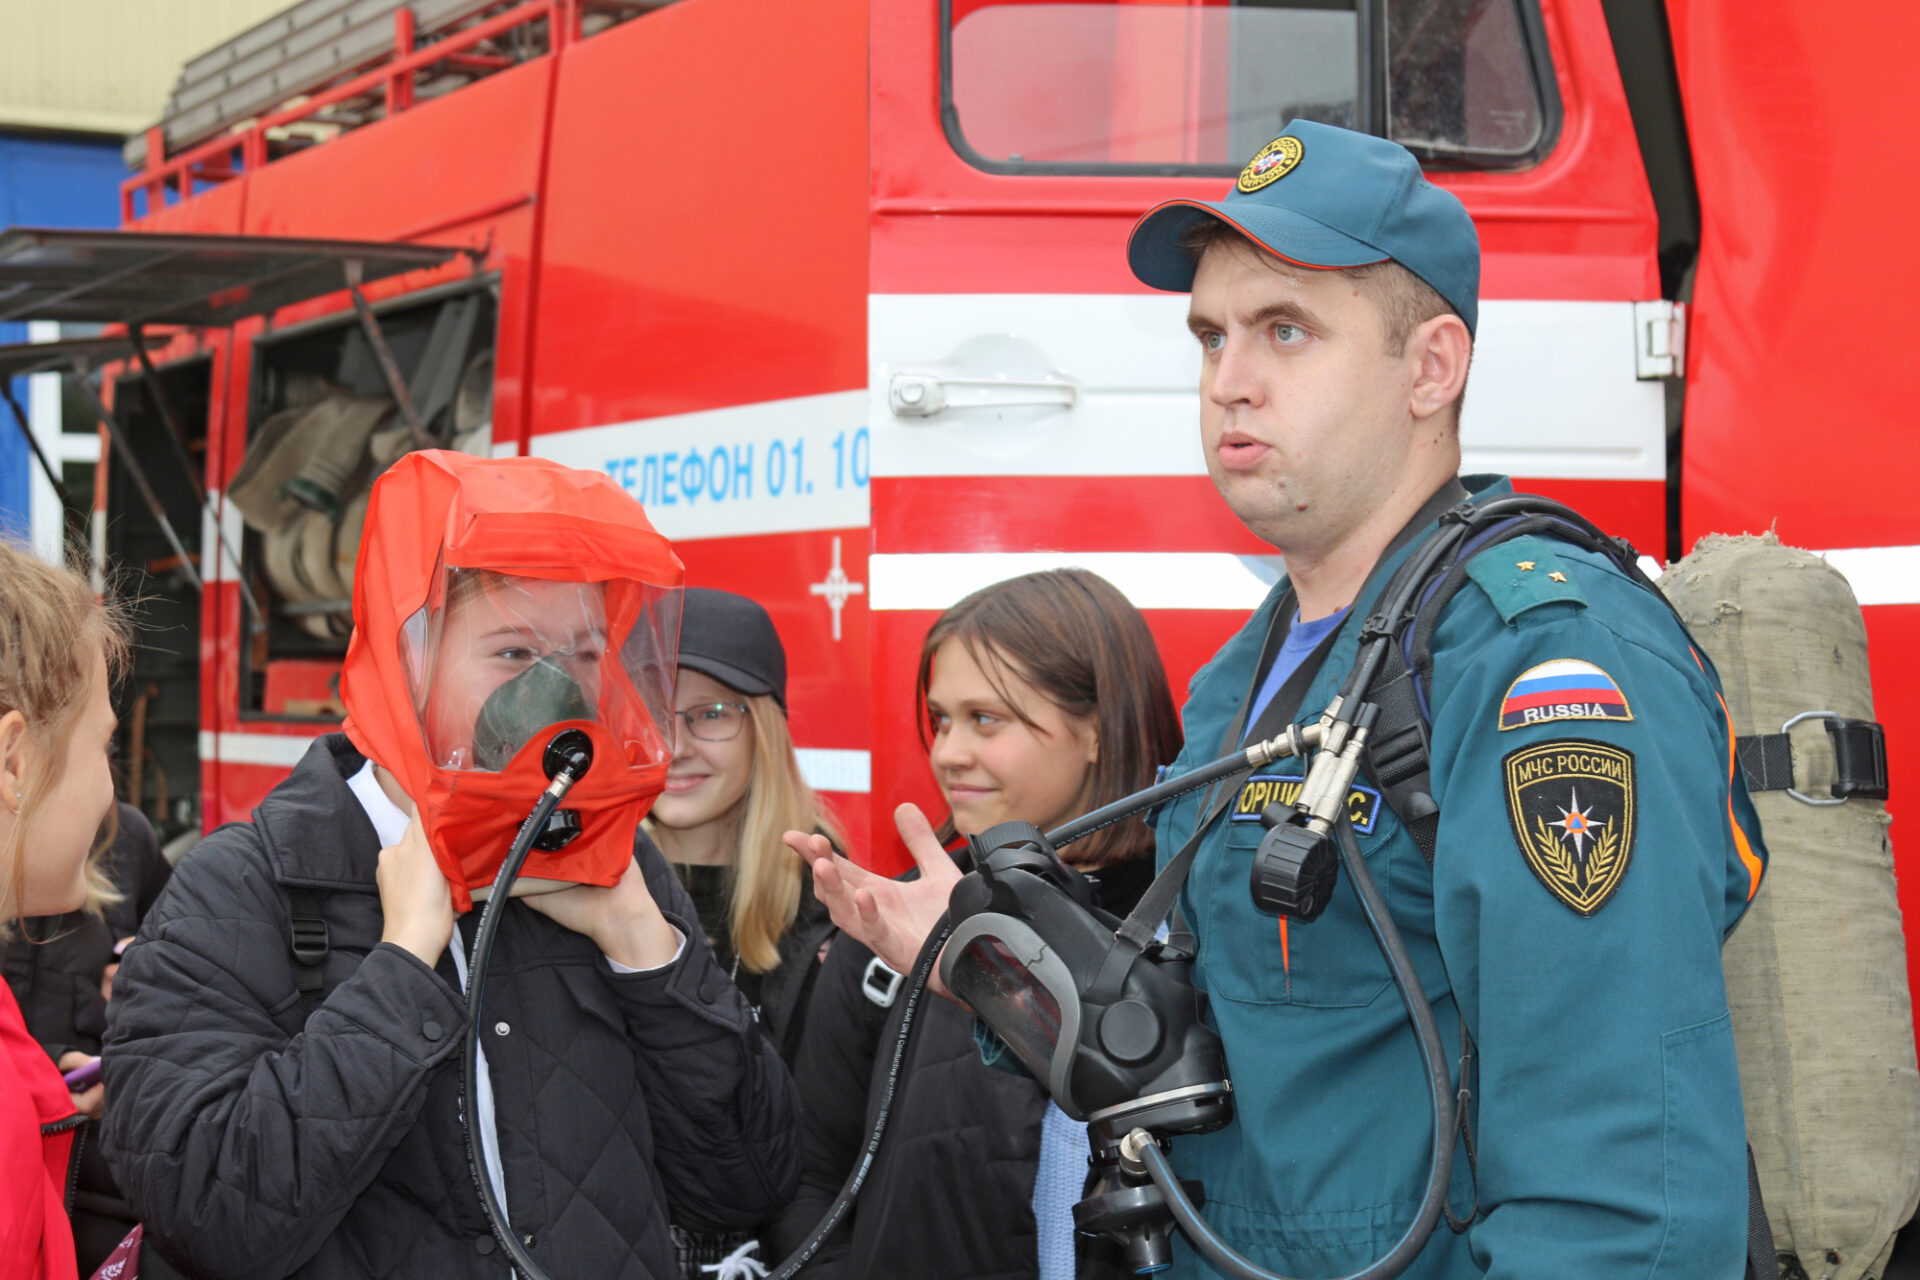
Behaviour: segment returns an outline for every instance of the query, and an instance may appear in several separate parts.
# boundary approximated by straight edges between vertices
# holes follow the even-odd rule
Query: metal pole
[[[146,348],[141,325],[134,324],[128,327],[134,351],[176,457],[195,497],[209,521],[218,543],[217,551],[224,554],[235,567],[235,579],[244,605],[256,628],[265,627],[264,619],[250,589],[244,573],[240,571],[241,557],[227,540],[219,513],[215,511],[192,460],[185,436]]]
[[[158,524],[163,535],[180,560],[182,569],[197,592],[204,592],[204,585],[190,557],[134,455],[119,423],[88,376],[84,363],[76,360],[74,366],[75,377],[90,399],[107,430],[112,443],[147,508]]]
[[[427,432],[377,320],[360,287],[363,271],[362,263],[356,259],[348,259],[344,264],[349,293],[379,368],[402,417],[409,429],[417,447],[427,449],[438,447],[439,443]]]
[[[65,508],[69,500],[69,495],[58,473],[45,454],[31,428],[29,418],[18,403],[11,386],[11,378],[0,378],[0,392],[11,411],[14,419],[49,482]]]
[[[134,354],[166,430],[173,453],[198,502],[205,505],[206,492],[197,471],[180,424],[162,385],[145,343],[142,325],[136,323],[129,325],[128,332]]]

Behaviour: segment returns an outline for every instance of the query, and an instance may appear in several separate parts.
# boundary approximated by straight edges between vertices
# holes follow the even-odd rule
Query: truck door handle
[[[1048,407],[1071,408],[1077,401],[1078,388],[1074,382],[1063,377],[1028,380],[949,376],[932,372],[904,371],[891,374],[888,386],[889,407],[894,416],[902,418],[927,418],[947,410],[1019,407]]]

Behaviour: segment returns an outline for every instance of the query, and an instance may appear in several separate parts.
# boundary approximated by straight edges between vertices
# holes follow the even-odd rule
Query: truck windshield
[[[1360,22],[1373,5],[1353,0],[1236,0],[1232,3],[948,0],[945,96],[948,137],[969,162],[995,171],[1231,173],[1294,117],[1357,128],[1369,127],[1365,100],[1384,94],[1385,132],[1438,166],[1518,167],[1535,162],[1551,142],[1548,104],[1540,85],[1544,45],[1529,0],[1386,0],[1383,40],[1364,40]],[[1363,48],[1384,46],[1377,71],[1363,68]]]

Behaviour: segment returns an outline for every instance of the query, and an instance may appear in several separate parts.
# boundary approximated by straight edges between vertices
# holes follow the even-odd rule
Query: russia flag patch
[[[1628,721],[1633,719],[1627,701],[1614,679],[1599,667],[1581,660],[1561,659],[1533,666],[1512,683],[1501,705],[1499,727],[1501,731],[1561,720],[1605,720]]]

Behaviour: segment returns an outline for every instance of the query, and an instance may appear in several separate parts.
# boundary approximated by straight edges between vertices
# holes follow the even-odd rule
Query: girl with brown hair
[[[937,832],[948,842],[1018,818],[1046,829],[1143,787],[1180,751],[1182,735],[1163,667],[1144,618],[1109,582],[1085,570],[1067,569],[1025,575],[978,591],[943,613],[922,643],[915,698],[930,763],[950,811]],[[970,1012],[945,1000],[923,1000],[908,1057],[902,1065],[889,1130],[850,1217],[803,1274],[812,1277],[911,1275],[929,1280],[993,1277],[1051,1280],[1128,1274],[1100,1245],[1074,1239],[1070,1215],[1087,1162],[1085,1132],[1056,1109],[1035,1080],[984,1066],[975,1043]],[[794,1069],[804,1108],[802,1192],[781,1220],[778,1236],[784,1254],[808,1236],[860,1156],[871,1120],[869,1099],[878,1097],[902,1007],[899,976],[851,938],[842,938],[828,955]],[[1152,832],[1138,821],[1115,825],[1069,847],[1063,855],[1094,877],[1102,907],[1124,915],[1153,878]]]
[[[89,901],[89,855],[115,799],[108,754],[116,723],[110,700],[112,674],[121,666],[125,645],[117,620],[95,600],[85,576],[0,541],[0,923],[79,909]],[[72,1095],[48,1056],[28,1034],[12,992],[0,983],[0,1275],[63,1280],[75,1274],[74,1241],[64,1207],[73,1143],[88,1098]]]

